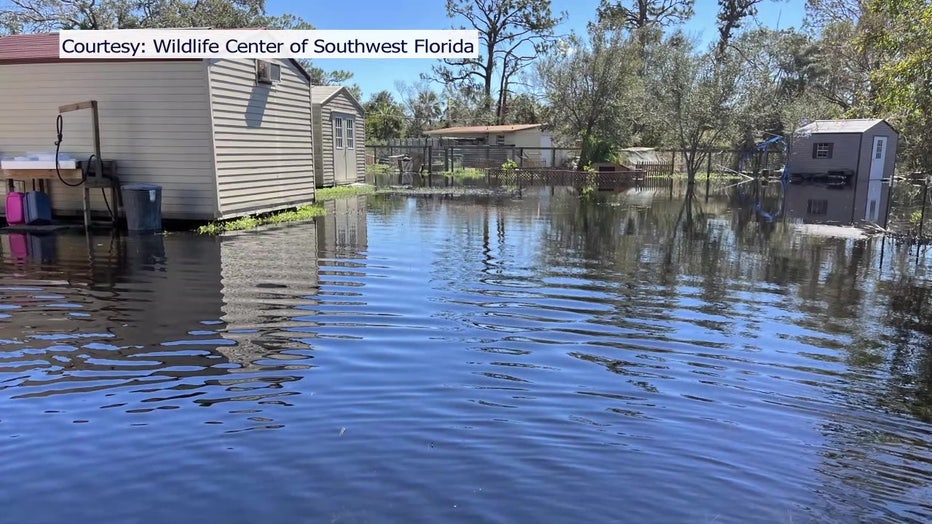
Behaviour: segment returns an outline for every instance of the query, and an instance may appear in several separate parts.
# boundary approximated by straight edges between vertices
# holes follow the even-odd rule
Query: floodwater
[[[932,392],[931,261],[924,251],[843,229],[802,227],[777,209],[773,194],[739,187],[700,187],[693,196],[674,185],[581,197],[566,188],[529,188],[516,198],[374,195],[335,202],[318,222],[211,238],[175,232],[164,236],[0,236],[0,521],[5,523],[324,522],[925,522],[932,517]]]

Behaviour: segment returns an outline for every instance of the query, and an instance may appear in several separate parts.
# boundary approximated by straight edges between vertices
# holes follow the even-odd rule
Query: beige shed
[[[165,60],[158,59],[78,61],[58,58],[58,34],[48,33],[0,37],[0,158],[54,151],[59,106],[90,100],[99,102],[101,155],[105,161],[116,161],[119,181],[151,183],[162,186],[162,218],[203,221],[277,210],[315,201],[315,187],[309,74],[294,60],[212,59]],[[94,150],[90,114],[81,111],[64,114],[61,153],[86,161]],[[66,186],[53,177],[49,187],[55,215],[81,214],[82,190]],[[100,191],[93,191],[92,210],[106,214],[107,208]]]
[[[342,86],[312,86],[311,94],[315,140],[314,146],[316,183],[318,187],[330,187],[365,181],[366,164],[365,153],[365,111],[348,89]]]

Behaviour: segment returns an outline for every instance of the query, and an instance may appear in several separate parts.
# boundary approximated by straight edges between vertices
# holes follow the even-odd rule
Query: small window
[[[265,84],[273,84],[281,81],[281,68],[280,64],[262,60],[256,60],[256,66],[257,82]]]
[[[334,144],[337,149],[344,149],[344,134],[343,119],[339,117],[334,117],[334,138],[335,144]]]
[[[496,138],[496,145],[505,145],[505,136],[503,135],[497,135]]]
[[[833,143],[814,143],[813,146],[813,158],[818,159],[831,159],[833,155]]]
[[[828,200],[822,199],[817,200],[812,199],[808,200],[807,213],[813,215],[827,215]]]
[[[354,119],[346,119],[345,129],[346,145],[346,149],[354,149]]]
[[[884,141],[882,140],[877,140],[876,144],[875,153],[875,159],[881,159],[883,154]]]

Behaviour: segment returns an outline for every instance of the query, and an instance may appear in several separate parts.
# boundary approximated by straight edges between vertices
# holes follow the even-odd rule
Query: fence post
[[[427,166],[428,176],[432,176],[432,147],[429,143],[426,148],[427,150]]]
[[[556,168],[556,149],[554,148],[552,149],[551,150],[551,157],[552,155],[551,162],[551,166],[552,168]]]
[[[518,161],[519,167],[523,167],[524,150],[525,149],[521,148],[519,150],[519,163]]]

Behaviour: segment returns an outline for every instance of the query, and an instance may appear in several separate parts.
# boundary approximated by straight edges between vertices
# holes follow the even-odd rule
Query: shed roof
[[[491,133],[504,133],[520,131],[530,129],[539,128],[543,124],[519,124],[515,125],[476,126],[456,127],[452,127],[425,131],[424,135],[443,135],[447,136]]]
[[[144,59],[131,57],[124,59],[61,59],[59,53],[59,33],[30,33],[28,34],[18,34],[0,37],[0,64],[34,63],[75,62],[99,62],[108,61],[115,62],[156,60],[179,61],[202,60],[197,58],[179,59],[170,58],[158,59]],[[303,66],[296,59],[289,59],[306,79],[310,82],[310,75]]]
[[[311,100],[312,104],[323,104],[334,98],[338,93],[343,92],[348,97],[353,105],[359,110],[360,114],[365,114],[365,110],[349,89],[344,86],[311,86]]]
[[[796,133],[864,133],[885,120],[879,119],[838,119],[836,120],[816,120],[798,129]]]

